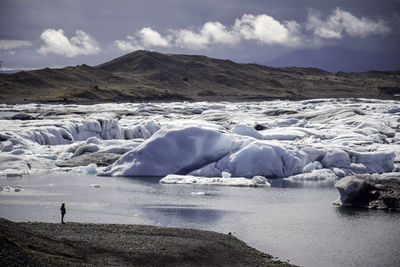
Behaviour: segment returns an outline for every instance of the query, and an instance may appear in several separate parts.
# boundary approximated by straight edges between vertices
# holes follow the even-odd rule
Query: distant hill
[[[227,101],[281,99],[300,99],[330,97],[358,97],[388,99],[400,99],[400,71],[374,71],[358,73],[347,73],[339,72],[335,74],[317,68],[302,68],[296,67],[276,68],[255,64],[239,64],[231,61],[211,58],[205,56],[165,54],[146,51],[137,51],[94,67],[84,65],[72,66],[59,69],[53,69],[47,68],[38,70],[26,71],[10,74],[0,74],[0,103],[51,102],[81,103],[147,101],[200,100]]]

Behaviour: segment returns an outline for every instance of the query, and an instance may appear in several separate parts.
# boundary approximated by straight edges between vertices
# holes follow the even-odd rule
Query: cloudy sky
[[[292,66],[317,67],[334,72],[338,71],[393,70],[400,69],[400,0],[228,0],[142,0],[0,0],[0,58],[4,69],[24,69],[49,67],[59,67],[81,64],[96,65],[133,51],[142,49],[166,53],[199,54],[241,62],[254,62],[275,67]]]

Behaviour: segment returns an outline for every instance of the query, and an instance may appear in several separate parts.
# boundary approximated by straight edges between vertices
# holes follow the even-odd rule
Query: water
[[[60,218],[59,209],[62,202],[66,202],[67,212],[65,221],[142,224],[210,230],[225,233],[231,232],[252,246],[292,263],[304,266],[396,266],[400,260],[400,234],[398,230],[400,213],[380,211],[343,209],[331,204],[338,196],[337,190],[330,183],[306,183],[278,184],[271,188],[246,188],[215,186],[177,185],[160,185],[157,178],[118,178],[51,174],[0,179],[0,186],[4,187],[0,194],[0,216],[15,221],[36,221],[59,222]],[[20,185],[24,191],[18,192],[7,192],[5,187]]]

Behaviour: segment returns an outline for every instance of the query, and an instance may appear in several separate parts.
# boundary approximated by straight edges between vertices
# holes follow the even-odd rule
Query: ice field
[[[231,177],[230,185],[235,185],[234,177],[249,178],[260,176],[269,179],[281,178],[295,180],[334,180],[353,173],[386,173],[399,171],[400,153],[399,125],[400,119],[400,103],[395,101],[360,99],[318,99],[320,100],[234,103],[212,103],[204,102],[103,104],[89,105],[52,105],[46,104],[0,105],[0,176],[14,176],[42,172],[88,172],[106,176],[156,176],[179,175],[179,183],[193,183],[192,176],[214,178]],[[57,167],[57,163],[85,154],[94,152],[113,153],[121,156],[115,163],[106,167],[71,168]],[[176,178],[160,180],[164,183],[176,183]],[[238,185],[244,185],[243,180],[238,179]]]

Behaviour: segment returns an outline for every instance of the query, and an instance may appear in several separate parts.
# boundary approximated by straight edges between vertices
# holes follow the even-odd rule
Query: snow
[[[298,181],[329,180],[360,173],[390,173],[400,170],[399,102],[391,100],[355,99],[320,99],[303,101],[269,101],[233,103],[223,102],[219,103],[205,102],[100,104],[94,105],[50,105],[46,104],[0,105],[0,176],[18,176],[36,172],[48,172],[64,170],[54,164],[86,153],[101,152],[122,155],[118,161],[105,168],[88,169],[85,165],[72,171],[83,173],[96,173],[115,176],[156,176],[179,175],[208,178],[229,179],[241,178],[250,181],[256,177],[262,177],[266,179],[285,178]],[[10,120],[14,114],[27,114],[36,120]]]

